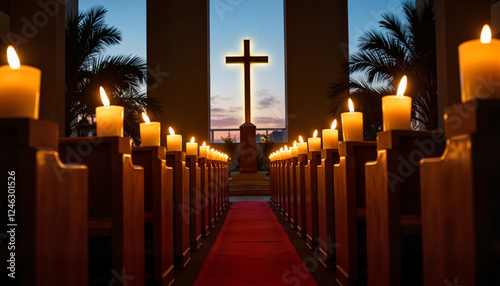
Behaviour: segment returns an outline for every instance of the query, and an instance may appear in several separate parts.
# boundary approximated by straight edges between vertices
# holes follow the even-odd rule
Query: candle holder
[[[185,268],[191,259],[190,254],[190,199],[189,180],[190,182],[189,170],[186,166],[185,158],[186,159],[185,151],[167,151],[166,156],[167,166],[173,168],[174,176],[174,192],[173,196],[174,208],[174,262],[175,268]]]
[[[321,151],[310,151],[308,154],[308,160],[307,164],[304,168],[305,176],[306,207],[306,226],[307,224],[306,233],[306,245],[309,249],[313,250],[318,244],[318,202],[317,183],[318,185],[317,176],[317,168],[321,163]]]
[[[48,283],[55,285],[74,285],[83,286],[88,284],[87,202],[88,198],[87,190],[88,168],[82,165],[65,165],[61,163],[58,151],[58,125],[52,122],[23,118],[15,119],[0,119],[0,154],[2,159],[0,165],[4,192],[0,199],[0,209],[5,218],[0,228],[0,232],[8,235],[2,239],[5,262],[10,258],[11,249],[7,250],[7,244],[15,238],[15,260],[17,264],[15,268],[15,281],[21,285],[42,285]],[[3,262],[6,267],[2,274],[6,276],[11,272],[7,267],[9,263]],[[57,259],[48,259],[47,254],[57,254]],[[73,275],[63,275],[70,272]],[[3,281],[11,278],[5,277]]]
[[[319,248],[319,259],[325,268],[335,268],[335,254],[334,250],[331,246],[335,241],[335,236],[334,195],[334,183],[333,170],[334,164],[338,164],[340,158],[338,153],[338,149],[323,149],[321,152],[321,164],[317,167],[318,187],[318,226]]]
[[[307,163],[307,154],[299,154],[297,160],[296,172],[297,178],[297,225],[296,227],[297,231],[297,235],[301,238],[306,238],[306,192],[305,172],[304,168]]]
[[[166,164],[166,148],[162,146],[132,147],[132,158],[134,163],[143,166],[144,170],[144,204],[145,232],[146,249],[151,249],[151,252],[146,252],[146,261],[152,261],[152,265],[146,268],[146,277],[149,277],[150,283],[155,283],[170,285],[174,279],[174,257],[173,248],[174,244],[173,217],[174,210],[172,196],[173,198],[173,169]]]
[[[201,198],[200,203],[201,213],[200,211],[201,219],[201,233],[203,237],[207,237],[209,233],[210,224],[209,207],[209,175],[207,163],[207,158],[198,157],[198,165],[200,169],[200,182]]]
[[[422,217],[423,246],[424,284],[429,285],[437,282],[439,277],[456,277],[461,285],[498,285],[500,281],[494,261],[499,261],[500,257],[498,250],[498,223],[500,216],[498,205],[500,201],[500,180],[498,163],[500,159],[500,150],[497,145],[500,140],[500,100],[473,100],[451,106],[445,109],[445,132],[448,139],[446,143],[446,152],[440,158],[428,158],[421,161],[421,185]],[[432,265],[446,265],[446,267],[432,267]],[[442,231],[442,226],[446,226],[446,231]]]
[[[377,140],[378,157],[376,161],[367,163],[365,168],[366,174],[366,196],[368,279],[369,284],[376,282],[388,285],[395,284],[404,285],[422,274],[422,265],[413,261],[422,261],[421,240],[420,159],[430,157],[442,156],[445,146],[444,132],[410,131],[393,130],[378,133]],[[402,265],[407,266],[403,276],[402,272]],[[410,253],[404,249],[413,249]]]
[[[78,162],[87,166],[89,171],[88,186],[88,206],[89,284],[93,284],[99,281],[113,279],[111,269],[128,269],[127,274],[136,276],[139,281],[145,280],[144,221],[144,170],[141,166],[133,166],[131,153],[132,145],[131,139],[117,136],[107,137],[75,137],[59,139],[59,151],[62,161],[68,163]],[[102,267],[103,263],[112,268]]]
[[[191,250],[198,250],[201,246],[201,211],[202,213],[201,204],[201,169],[198,165],[198,155],[186,155],[186,165],[189,169],[190,177],[190,182],[189,186],[190,192],[190,242]]]
[[[358,268],[358,258],[363,258],[367,256],[359,255],[358,245],[364,245],[366,238],[364,234],[366,228],[365,191],[365,164],[369,161],[373,161],[377,158],[376,141],[351,141],[339,143],[339,164],[334,165],[334,198],[335,220],[335,241],[338,246],[336,249],[336,278],[338,283],[342,285],[349,285],[353,284],[357,281],[363,281],[364,278]]]

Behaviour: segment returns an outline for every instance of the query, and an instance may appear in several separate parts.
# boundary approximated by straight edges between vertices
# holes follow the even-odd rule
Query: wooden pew
[[[306,202],[305,206],[306,210],[306,245],[310,250],[314,250],[318,244],[318,210],[317,169],[319,164],[321,164],[321,151],[310,151],[308,154],[308,159],[307,164],[304,168],[305,176],[305,182]]]
[[[145,277],[144,208],[144,168],[132,165],[131,147],[132,143],[130,138],[118,137],[74,137],[70,138],[59,138],[59,153],[63,162],[72,163],[76,161],[88,166],[89,172],[88,185],[89,189],[88,196],[89,274],[89,285],[99,285],[125,279],[129,285],[144,285]]]
[[[366,254],[358,245],[364,245],[366,239],[365,190],[365,163],[376,159],[377,154],[376,149],[376,142],[353,141],[339,143],[339,164],[334,165],[334,198],[335,220],[335,241],[338,246],[336,249],[336,280],[339,285],[354,285],[357,283],[365,284],[366,272],[360,272],[360,269],[366,269]]]
[[[297,189],[297,194],[296,198],[297,202],[297,225],[296,227],[297,231],[297,235],[301,238],[306,238],[306,231],[307,227],[306,222],[306,199],[305,172],[304,168],[307,163],[307,154],[299,154],[298,156],[296,170],[296,177],[297,181],[296,185]]]
[[[174,188],[173,192],[174,212],[174,264],[175,268],[185,268],[191,259],[190,254],[190,193],[189,184],[190,182],[189,169],[186,165],[185,158],[185,152],[179,151],[166,151],[166,158],[167,166],[173,168],[174,176]]]
[[[201,233],[203,237],[207,237],[209,233],[210,224],[209,201],[209,173],[207,163],[207,159],[200,157],[198,162],[200,169],[200,181],[201,199],[200,203],[201,213]]]
[[[0,119],[0,154],[2,159],[0,165],[3,193],[0,199],[0,209],[3,219],[0,228],[0,233],[4,234],[0,249],[2,259],[1,280],[6,285],[48,286],[53,285],[88,285],[87,208],[87,189],[88,168],[82,165],[65,165],[61,163],[58,152],[58,126],[50,121],[24,119]]]
[[[392,130],[378,133],[377,140],[378,155],[376,162],[368,162],[365,167],[366,174],[366,204],[368,285],[422,285],[421,213],[420,194],[420,159],[439,156],[443,153],[445,145],[444,132],[436,132]]]
[[[422,159],[421,166],[422,238],[423,242],[424,285],[500,285],[500,225],[500,166],[500,100],[474,100],[445,108],[445,132],[448,139],[445,153],[439,158]]]
[[[298,158],[293,156],[290,160],[289,169],[288,171],[290,175],[289,176],[289,194],[290,199],[289,206],[289,216],[290,226],[292,229],[296,229],[297,221],[297,172],[296,167],[298,162]]]
[[[215,216],[214,195],[215,191],[214,178],[215,175],[214,170],[214,166],[212,158],[208,158],[207,161],[208,183],[208,198],[209,220],[210,224],[209,225],[211,230],[215,225]]]
[[[201,211],[202,213],[201,204],[201,168],[198,167],[198,156],[194,155],[186,155],[186,165],[189,169],[190,175],[189,174],[190,180],[189,186],[190,194],[190,206],[189,210],[190,220],[190,245],[191,251],[198,250],[201,246]]]
[[[165,286],[169,285],[174,281],[173,224],[173,168],[167,167],[165,157],[165,147],[157,146],[150,146],[146,147],[132,147],[132,158],[134,163],[140,165],[144,168],[144,191],[145,233],[146,253],[145,257],[146,281],[146,285],[161,285]]]
[[[318,192],[318,223],[319,253],[319,259],[325,268],[335,268],[335,235],[334,196],[334,174],[333,169],[334,165],[339,163],[339,159],[338,149],[323,149],[321,152],[321,164],[317,168]]]
[[[284,184],[283,201],[283,213],[285,221],[287,222],[289,221],[289,217],[290,191],[290,168],[291,158],[288,158],[284,160],[283,173]]]

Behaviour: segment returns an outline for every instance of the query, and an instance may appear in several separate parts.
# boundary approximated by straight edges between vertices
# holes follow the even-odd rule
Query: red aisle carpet
[[[194,284],[199,286],[212,285],[317,285],[306,268],[272,210],[267,202],[233,202],[221,231],[218,236],[216,241],[205,260]]]

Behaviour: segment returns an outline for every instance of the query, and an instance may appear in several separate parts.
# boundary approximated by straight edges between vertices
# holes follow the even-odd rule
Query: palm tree
[[[395,90],[399,81],[403,75],[407,75],[409,84],[405,94],[413,99],[412,119],[428,130],[437,129],[437,92],[435,34],[434,1],[430,0],[424,3],[417,9],[412,1],[403,3],[403,20],[393,13],[384,13],[379,23],[381,29],[368,31],[359,38],[359,49],[344,66],[344,73],[340,79],[330,85],[328,95],[331,100],[331,113],[336,116],[347,108],[347,98],[351,96],[357,104],[357,109],[363,112],[365,125],[365,137],[372,140],[380,128],[382,121],[381,97],[386,95],[395,94]]]
[[[99,85],[104,87],[112,104],[125,106],[124,130],[126,135],[137,140],[139,136],[138,123],[140,119],[140,113],[147,108],[154,113],[160,113],[160,105],[146,96],[145,85],[153,83],[147,72],[147,67],[144,59],[137,56],[127,55],[105,56],[104,52],[107,47],[118,44],[121,40],[121,34],[117,28],[107,25],[104,20],[107,10],[101,6],[91,7],[88,11],[69,15],[66,21],[66,104],[65,108],[66,116],[65,136],[74,134],[86,136],[91,131],[95,130],[95,107],[102,105],[99,93]]]

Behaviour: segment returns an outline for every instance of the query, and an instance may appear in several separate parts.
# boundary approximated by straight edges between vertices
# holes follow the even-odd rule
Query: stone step
[[[270,195],[270,190],[263,190],[255,189],[251,190],[240,189],[236,190],[230,190],[229,193],[230,196],[259,196]]]
[[[270,181],[268,180],[258,180],[254,181],[248,180],[230,180],[229,183],[229,185],[240,185],[244,184],[251,185],[270,185]]]
[[[229,188],[230,190],[234,190],[239,189],[237,190],[246,189],[257,189],[270,190],[270,185],[255,185],[244,184],[240,185],[230,185]]]

